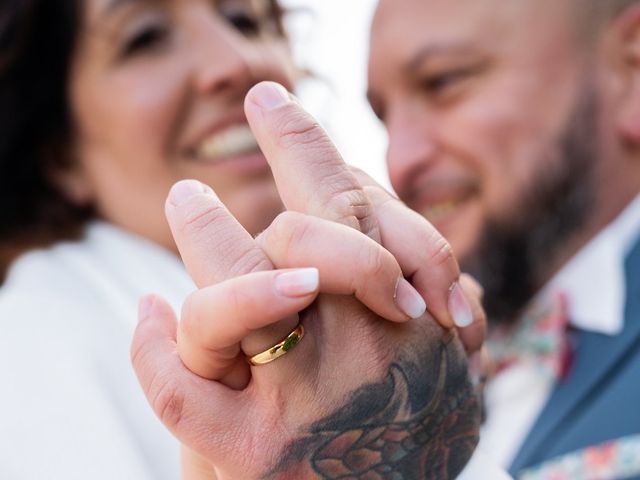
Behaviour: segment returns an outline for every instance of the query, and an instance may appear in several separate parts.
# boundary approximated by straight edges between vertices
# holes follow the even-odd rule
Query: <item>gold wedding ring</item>
[[[294,331],[293,331],[282,341],[265,351],[251,357],[247,357],[248,363],[254,366],[263,365],[267,364],[281,357],[290,351],[301,341],[304,336],[305,332],[303,325],[299,324]]]

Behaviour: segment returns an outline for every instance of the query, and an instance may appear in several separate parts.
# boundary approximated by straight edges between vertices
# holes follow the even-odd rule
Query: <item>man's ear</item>
[[[605,50],[605,55],[611,56],[607,61],[614,71],[616,89],[617,123],[619,132],[625,142],[632,145],[640,146],[640,2],[639,0],[619,14],[607,28],[610,33]]]

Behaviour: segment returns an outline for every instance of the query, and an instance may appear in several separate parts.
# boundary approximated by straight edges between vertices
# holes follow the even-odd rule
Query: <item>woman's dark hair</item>
[[[67,93],[69,66],[80,21],[80,2],[73,0],[3,0],[0,10],[0,133],[0,254],[0,277],[12,256],[21,249],[71,235],[88,218],[89,212],[74,205],[53,187],[48,177],[55,167],[63,166],[68,157],[65,150],[71,142],[71,123]]]
[[[70,165],[71,159],[69,150],[73,134],[68,90],[70,63],[81,24],[83,0],[2,0],[0,7],[0,206],[0,284],[10,261],[19,253],[30,248],[77,236],[84,224],[94,214],[90,208],[76,205],[67,199],[52,183],[52,173]],[[276,0],[270,0],[280,26],[283,12]]]

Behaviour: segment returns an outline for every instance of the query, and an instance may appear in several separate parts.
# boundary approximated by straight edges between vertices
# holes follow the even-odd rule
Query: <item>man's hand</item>
[[[246,111],[253,129],[271,164],[284,204],[291,212],[282,215],[263,235],[253,241],[210,190],[183,184],[174,189],[166,211],[187,267],[202,290],[192,296],[178,336],[175,315],[162,299],[151,298],[141,304],[141,321],[132,346],[133,363],[147,396],[161,419],[184,443],[214,465],[219,478],[338,478],[345,475],[390,478],[393,472],[411,478],[455,476],[465,464],[477,440],[478,409],[467,378],[465,356],[453,333],[441,329],[428,316],[406,323],[385,322],[376,313],[400,322],[411,317],[400,295],[413,296],[401,277],[410,277],[427,300],[430,311],[444,323],[452,323],[450,286],[458,284],[458,268],[445,241],[423,220],[419,220],[391,196],[383,201],[372,201],[368,191],[350,172],[318,125],[291,98],[280,95],[269,85],[261,85],[249,94]],[[311,303],[299,318],[308,332],[302,343],[276,362],[247,370],[237,343],[241,340],[243,353],[254,354],[276,343],[294,328],[298,320],[294,314],[283,322],[272,322]],[[292,298],[278,297],[277,279],[287,271],[272,272],[274,265],[280,268],[316,267],[320,285]],[[232,367],[225,374],[242,381],[232,387],[194,375],[220,376],[219,364],[226,357]],[[459,308],[470,319],[475,305],[463,296]],[[207,353],[224,351],[212,365]],[[311,305],[319,290],[324,293]]]

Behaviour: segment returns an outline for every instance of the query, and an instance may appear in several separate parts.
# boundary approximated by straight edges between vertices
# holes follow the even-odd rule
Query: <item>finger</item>
[[[297,265],[312,265],[320,270],[320,288],[325,293],[344,295],[353,295],[377,314],[392,321],[402,322],[422,316],[426,310],[425,302],[415,289],[404,279],[401,269],[394,257],[374,240],[347,226],[330,221],[294,212],[286,212],[277,217],[270,227],[256,239],[275,265],[282,268],[288,268]]]
[[[482,289],[478,283],[470,276],[466,274],[462,274],[460,278],[460,285],[470,305],[473,319],[469,327],[459,328],[459,335],[464,346],[468,353],[473,353],[479,351],[484,343],[486,335],[487,325],[486,315],[482,306]]]
[[[172,189],[166,203],[166,214],[170,227],[184,263],[198,287],[205,287],[241,275],[253,272],[271,270],[274,266],[249,234],[230,213],[211,188],[193,180],[178,182]],[[295,328],[298,322],[297,316],[291,316],[262,330],[254,332],[242,341],[242,348],[245,353],[252,355],[258,353],[287,335]]]
[[[439,323],[446,328],[451,328],[455,325],[468,326],[472,321],[473,313],[460,288],[456,288],[460,274],[459,267],[448,242],[426,219],[408,208],[363,172],[357,172],[358,179],[363,185],[368,197],[374,206],[378,220],[382,242],[385,248],[395,256],[405,275],[426,301],[428,310]]]
[[[272,169],[281,198],[288,209],[346,224],[378,240],[377,224],[372,207],[360,185],[325,132],[315,119],[294,100],[283,87],[272,82],[263,82],[254,87],[246,97],[245,110],[249,123]]]
[[[170,306],[163,300],[152,295],[141,302],[138,327],[135,332],[131,348],[131,356],[133,367],[149,403],[162,422],[184,443],[194,449],[201,452],[209,445],[216,444],[216,451],[207,456],[215,463],[226,455],[233,452],[240,437],[239,432],[247,430],[243,425],[243,420],[252,407],[243,395],[214,382],[203,379],[190,372],[182,363],[177,353],[176,336],[176,318]]]
[[[293,315],[309,306],[317,296],[319,281],[317,268],[301,269],[261,272],[241,276],[194,292],[184,304],[178,334],[178,345],[181,358],[189,367],[191,371],[205,378],[221,381],[232,388],[242,388],[246,382],[240,379],[240,386],[229,383],[228,378],[236,378],[238,374],[234,370],[239,355],[243,355],[237,343],[254,331],[274,323],[289,315]]]
[[[202,288],[236,276],[252,272],[272,269],[272,264],[250,235],[227,209],[210,187],[194,180],[185,180],[177,183],[171,190],[165,208],[168,222],[184,263],[197,286]]]

